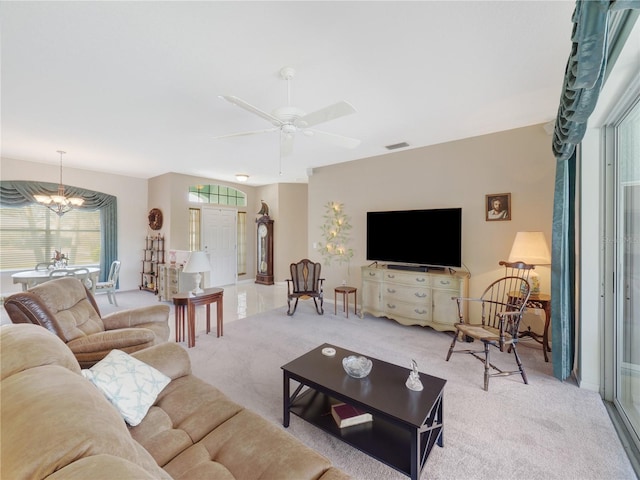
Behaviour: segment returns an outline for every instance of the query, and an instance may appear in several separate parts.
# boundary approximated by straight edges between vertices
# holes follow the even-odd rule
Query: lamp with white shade
[[[527,231],[523,232],[517,232],[508,260],[511,263],[516,262],[520,262],[532,265],[547,265],[551,264],[551,255],[543,232],[535,231]],[[534,271],[530,272],[531,293],[535,295],[540,293],[539,275]]]
[[[193,251],[190,255],[182,272],[189,273],[195,273],[196,288],[190,293],[194,296],[204,292],[200,286],[202,278],[201,272],[207,272],[211,270],[211,268],[207,254],[203,251]]]

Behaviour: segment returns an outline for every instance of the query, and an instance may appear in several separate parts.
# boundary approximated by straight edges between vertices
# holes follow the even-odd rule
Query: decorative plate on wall
[[[148,217],[149,221],[149,227],[153,230],[160,230],[162,226],[163,222],[163,217],[162,213],[160,209],[155,208],[150,210]]]

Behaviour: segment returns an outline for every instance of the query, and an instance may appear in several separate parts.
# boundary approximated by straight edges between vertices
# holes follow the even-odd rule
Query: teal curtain
[[[575,149],[569,160],[557,162],[555,185],[555,194],[552,231],[552,274],[551,278],[552,288],[551,304],[552,320],[551,325],[552,331],[553,371],[555,377],[564,380],[570,375],[573,368],[575,329],[574,313],[575,285],[575,254],[574,250],[575,232],[575,202],[576,154]]]
[[[99,210],[101,221],[101,236],[100,281],[106,281],[111,263],[118,259],[117,240],[118,235],[117,228],[117,197],[103,193],[65,185],[65,193],[72,196],[84,198],[85,202],[82,206],[77,208],[88,210]],[[33,195],[42,193],[57,194],[59,184],[27,181],[0,181],[0,206],[5,208],[18,207],[30,204],[37,203]]]
[[[552,231],[552,271],[551,282],[552,304],[552,349],[554,353],[553,375],[560,380],[568,379],[573,369],[575,342],[575,310],[574,306],[575,292],[575,182],[577,160],[576,147],[583,139],[589,118],[595,107],[608,70],[608,58],[614,58],[615,48],[620,49],[624,41],[619,41],[620,34],[626,30],[619,25],[629,24],[637,18],[637,12],[631,14],[629,10],[640,9],[640,0],[578,0],[573,15],[572,49],[566,67],[563,87],[555,126],[552,149],[557,160]],[[609,36],[612,15],[617,15],[618,32]]]

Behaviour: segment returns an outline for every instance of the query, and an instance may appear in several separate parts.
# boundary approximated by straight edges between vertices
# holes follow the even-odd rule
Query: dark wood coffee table
[[[330,344],[324,344],[281,367],[283,371],[283,426],[289,427],[291,413],[301,418],[415,480],[419,479],[421,472],[434,445],[443,446],[443,392],[446,380],[419,372],[424,389],[419,392],[409,390],[405,385],[411,369],[405,368],[372,358],[373,366],[371,373],[365,379],[356,379],[348,376],[342,366],[342,358],[356,353]],[[374,421],[340,429],[336,424],[331,414],[331,403],[346,402],[372,414]],[[333,347],[336,351],[335,356],[329,357],[322,354],[322,348]],[[294,392],[290,393],[291,379],[298,384]]]

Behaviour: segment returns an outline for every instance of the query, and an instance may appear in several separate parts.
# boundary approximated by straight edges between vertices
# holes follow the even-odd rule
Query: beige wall
[[[296,262],[306,257],[307,253],[308,233],[307,234],[308,188],[307,184],[279,184],[278,189],[278,216],[274,224],[275,238],[274,249],[275,265],[274,276],[276,282],[281,282],[290,277],[289,267],[291,263]]]
[[[539,124],[528,127],[422,148],[413,149],[327,167],[317,168],[309,179],[309,225],[307,246],[310,258],[322,262],[322,257],[312,246],[320,240],[325,204],[329,201],[341,202],[352,221],[351,247],[355,251],[349,267],[349,283],[354,286],[360,285],[360,267],[368,263],[366,258],[366,211],[382,210],[463,207],[463,262],[471,272],[470,293],[478,296],[484,287],[503,273],[497,262],[507,259],[516,232],[528,230],[543,231],[550,246],[551,237],[555,160],[551,152],[551,139]],[[511,192],[512,221],[485,222],[485,194]],[[327,279],[324,292],[332,292],[345,276],[345,267],[336,265],[323,266],[323,276]],[[543,292],[549,292],[550,267],[538,267]],[[436,231],[426,232],[436,236]]]

